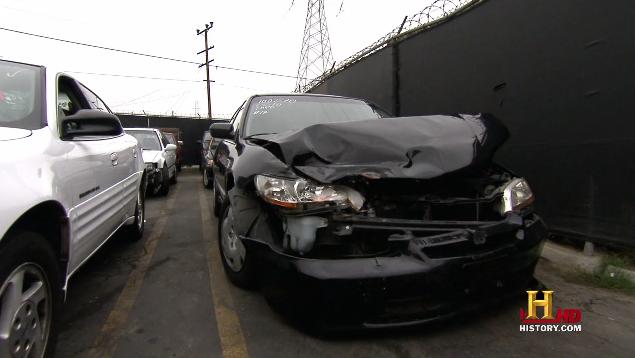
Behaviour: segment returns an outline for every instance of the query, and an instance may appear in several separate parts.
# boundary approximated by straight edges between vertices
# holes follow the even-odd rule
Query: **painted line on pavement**
[[[217,230],[211,219],[211,214],[208,205],[209,196],[200,186],[199,191],[199,195],[202,223],[202,231],[203,239],[207,246],[207,262],[213,303],[217,326],[222,352],[224,358],[245,358],[249,356],[246,343],[232,297],[227,280],[224,275],[220,255],[214,234]]]

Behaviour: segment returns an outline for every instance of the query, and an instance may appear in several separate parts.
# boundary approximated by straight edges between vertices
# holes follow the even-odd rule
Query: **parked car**
[[[203,184],[205,188],[209,189],[213,189],[213,182],[214,178],[213,173],[213,160],[214,154],[221,140],[220,138],[211,137],[205,157],[203,168]],[[218,123],[226,123],[227,121],[217,122]]]
[[[244,288],[260,282],[265,295],[274,306],[322,326],[377,328],[424,323],[481,307],[522,292],[533,283],[533,273],[546,233],[545,225],[532,209],[533,195],[525,180],[492,161],[495,152],[509,135],[507,129],[492,115],[444,115],[390,118],[386,112],[362,100],[335,96],[296,94],[292,95],[261,95],[250,97],[235,113],[230,124],[212,124],[210,131],[213,137],[224,138],[214,155],[214,212],[219,216],[219,247],[225,272],[231,282]]]
[[[212,137],[210,134],[209,130],[205,131],[204,130],[201,140],[196,141],[201,145],[201,153],[199,169],[202,174],[207,162],[207,155],[209,148],[209,146],[212,141]],[[220,123],[228,123],[228,119],[211,119],[209,124]],[[218,140],[217,138],[216,142],[217,144]]]
[[[178,128],[160,128],[160,130],[166,137],[170,143],[177,146],[176,151],[176,168],[180,173],[182,166],[182,153],[183,141],[179,138],[181,138],[180,131]]]
[[[42,66],[0,60],[0,152],[0,171],[2,179],[0,213],[0,357],[39,357],[50,354],[56,338],[58,320],[66,287],[73,273],[96,252],[121,226],[135,239],[141,238],[144,230],[144,167],[136,139],[125,134],[119,120],[93,91],[70,76]]]
[[[125,128],[126,132],[137,139],[142,150],[143,159],[146,168],[148,184],[148,190],[154,195],[167,195],[171,184],[177,183],[176,156],[176,145],[170,143],[166,136],[160,130],[152,128]]]

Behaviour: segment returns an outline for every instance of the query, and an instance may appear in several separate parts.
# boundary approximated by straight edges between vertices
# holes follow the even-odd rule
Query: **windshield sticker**
[[[252,113],[254,116],[266,114],[272,111],[288,104],[296,103],[296,99],[292,98],[267,98],[258,100],[254,107],[254,111]]]

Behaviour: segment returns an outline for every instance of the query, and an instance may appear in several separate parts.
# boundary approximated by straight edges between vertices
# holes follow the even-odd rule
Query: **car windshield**
[[[154,150],[158,151],[162,149],[158,138],[155,132],[153,131],[128,130],[126,129],[126,133],[127,133],[135,137],[142,149],[147,150]]]
[[[173,134],[171,133],[164,133],[164,134],[168,140],[169,143],[172,144],[177,144],[177,142]]]
[[[0,126],[27,129],[37,129],[41,128],[44,122],[42,117],[41,98],[41,78],[42,68],[35,66],[5,61],[0,61]]]
[[[340,122],[373,119],[387,117],[387,114],[363,101],[354,99],[323,96],[312,96],[290,95],[288,96],[259,96],[252,100],[246,117],[245,130],[245,136],[264,134],[278,133],[290,130],[301,129],[314,124]]]

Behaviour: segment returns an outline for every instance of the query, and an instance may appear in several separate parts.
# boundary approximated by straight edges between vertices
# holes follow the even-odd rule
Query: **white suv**
[[[41,357],[54,346],[56,321],[69,278],[112,234],[125,224],[132,238],[141,238],[144,227],[144,167],[137,141],[131,136],[125,134],[119,121],[97,95],[69,76],[48,70],[44,67],[0,60],[0,153],[0,256],[0,357]]]

